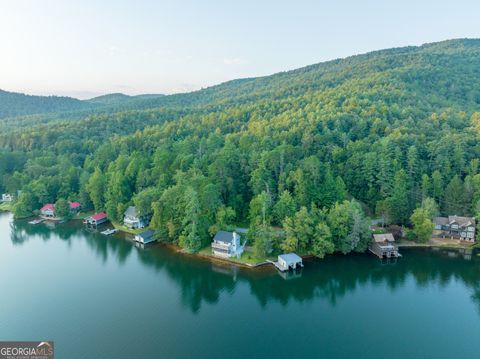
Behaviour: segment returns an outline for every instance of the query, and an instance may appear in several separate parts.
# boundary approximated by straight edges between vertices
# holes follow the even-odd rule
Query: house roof
[[[80,207],[82,205],[78,202],[72,202],[68,205],[70,205],[70,209],[76,209]]]
[[[95,214],[90,217],[91,219],[96,221],[107,218],[107,217],[106,213],[102,212],[100,212]]]
[[[53,211],[55,210],[55,208],[54,204],[49,203],[47,204],[46,204],[39,210],[44,211],[50,210]]]
[[[125,216],[138,217],[138,212],[137,214],[136,207],[134,206],[129,206],[124,213]]]
[[[375,234],[373,235],[375,243],[376,242],[394,242],[395,240],[392,233],[386,233],[384,234]]]
[[[232,242],[234,238],[235,232],[220,231],[216,233],[213,239],[214,241],[226,243],[232,243]]]
[[[460,225],[461,226],[466,226],[475,225],[475,218],[473,217],[465,217],[453,215],[448,217],[448,220],[450,224],[456,223]]]
[[[300,262],[302,261],[302,258],[296,254],[294,253],[286,253],[288,254],[283,254],[278,256],[278,257],[283,259],[288,265]]]
[[[148,230],[138,234],[138,236],[142,237],[144,239],[148,239],[152,237],[153,237],[153,236],[155,232],[152,230]]]
[[[437,225],[447,225],[449,223],[449,219],[446,217],[434,217],[433,220],[434,224]]]
[[[457,224],[462,227],[475,226],[476,221],[474,217],[465,217],[453,215],[454,216],[442,217],[435,217],[433,220],[434,224],[444,226],[453,224]]]

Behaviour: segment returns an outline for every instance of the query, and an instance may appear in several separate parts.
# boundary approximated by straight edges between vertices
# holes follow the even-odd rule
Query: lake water
[[[0,220],[0,340],[55,340],[56,358],[460,358],[480,358],[480,256],[467,256],[453,251],[403,250],[403,257],[395,263],[383,264],[373,255],[332,256],[324,260],[308,260],[299,277],[285,280],[273,268],[255,271],[217,264],[176,253],[157,244],[143,251],[121,237],[108,237],[88,232],[78,223],[49,228],[44,224],[33,226],[23,221],[13,221],[10,214],[2,213]]]

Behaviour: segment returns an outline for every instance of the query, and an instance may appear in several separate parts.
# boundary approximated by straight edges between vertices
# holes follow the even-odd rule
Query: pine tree
[[[404,170],[401,170],[396,173],[394,180],[394,184],[391,197],[388,200],[390,216],[393,223],[400,224],[402,225],[407,223],[409,216],[409,206],[410,208],[408,197],[409,192],[408,187],[408,178]]]
[[[466,198],[465,189],[462,180],[458,176],[454,176],[445,189],[444,206],[444,212],[448,215],[462,215],[466,214]]]
[[[281,193],[279,198],[277,202],[274,206],[273,211],[275,222],[280,225],[286,217],[290,217],[294,215],[296,211],[296,205],[294,200],[289,191],[286,190]]]
[[[335,248],[332,238],[331,231],[326,223],[320,222],[315,228],[315,229],[312,241],[312,253],[316,256],[323,259],[325,255],[333,253]]]
[[[200,206],[197,192],[190,186],[186,188],[184,196],[186,205],[185,206],[185,215],[182,222],[184,229],[180,238],[180,245],[184,248],[191,252],[196,252],[201,249],[202,244],[201,239],[199,235],[199,226]]]
[[[86,189],[90,197],[96,211],[103,209],[104,203],[104,198],[106,186],[106,182],[105,177],[99,167],[97,167],[94,172],[90,177],[86,186]]]

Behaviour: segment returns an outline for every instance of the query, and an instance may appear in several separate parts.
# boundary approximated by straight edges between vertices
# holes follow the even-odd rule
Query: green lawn
[[[234,263],[242,264],[252,266],[265,262],[267,260],[275,260],[277,257],[267,257],[261,258],[257,257],[254,253],[249,250],[245,250],[240,258],[222,258],[222,260],[228,261]],[[209,257],[215,258],[212,253],[210,245],[197,252],[198,254]]]
[[[96,213],[95,212],[94,210],[90,210],[88,211],[81,211],[78,215],[73,217],[73,219],[80,219],[82,220]]]
[[[123,232],[129,233],[135,235],[143,232],[148,229],[147,228],[137,229],[130,229],[118,222],[111,220],[113,227]]]
[[[13,211],[13,204],[10,202],[1,202],[0,205],[0,211]]]

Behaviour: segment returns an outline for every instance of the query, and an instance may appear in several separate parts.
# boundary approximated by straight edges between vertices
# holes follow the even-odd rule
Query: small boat
[[[39,218],[40,219],[36,219],[28,222],[29,224],[36,225],[41,223],[45,221],[45,219]]]
[[[119,229],[109,229],[102,231],[101,234],[108,236],[113,234],[119,231],[117,230]]]

